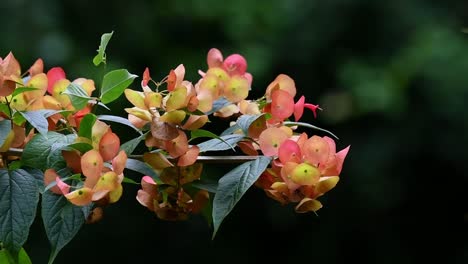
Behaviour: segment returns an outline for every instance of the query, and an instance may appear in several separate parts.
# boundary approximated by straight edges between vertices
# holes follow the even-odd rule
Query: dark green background
[[[330,130],[340,137],[338,149],[351,145],[339,185],[322,199],[324,206],[317,214],[296,215],[291,207],[282,207],[257,189],[250,190],[222,226],[215,241],[210,241],[211,231],[200,216],[181,223],[162,222],[135,201],[136,188],[129,186],[120,202],[105,209],[105,219],[98,224],[85,226],[78,235],[59,255],[56,263],[256,263],[270,260],[276,263],[414,263],[432,260],[442,263],[467,263],[467,221],[468,113],[468,35],[462,31],[468,24],[468,2],[464,1],[291,0],[183,1],[71,1],[47,0],[37,1],[3,0],[0,4],[0,57],[12,50],[25,69],[38,57],[44,58],[46,68],[61,65],[72,79],[82,76],[96,78],[103,73],[91,65],[102,33],[116,31],[108,47],[109,69],[124,67],[139,76],[148,65],[155,79],[161,78],[180,63],[185,63],[188,80],[196,81],[198,69],[206,69],[205,54],[212,46],[221,49],[225,54],[240,53],[247,58],[250,72],[254,75],[252,98],[260,96],[268,84],[281,72],[295,79],[299,94],[305,94],[309,102],[320,104],[324,110],[315,121],[309,112],[302,119]],[[45,263],[49,249],[40,221],[36,221],[25,247],[35,263]],[[114,114],[124,113],[122,101],[111,105]],[[137,136],[119,130],[124,139]],[[221,175],[228,168],[220,168]]]

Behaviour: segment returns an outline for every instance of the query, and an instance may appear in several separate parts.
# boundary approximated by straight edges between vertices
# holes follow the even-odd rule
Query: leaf
[[[21,248],[21,249],[18,255],[18,264],[32,264],[32,263],[27,253],[24,249],[25,248]]]
[[[79,142],[80,143],[75,143],[68,145],[69,146],[65,149],[72,149],[77,150],[81,153],[85,153],[92,149],[93,149],[93,147],[92,145],[87,143]]]
[[[339,139],[338,137],[331,132],[322,128],[306,123],[300,122],[299,122],[286,121],[282,123],[286,126],[301,126],[310,128],[321,131],[325,132],[329,134],[337,139]]]
[[[149,176],[153,178],[158,184],[161,184],[162,182],[159,177],[159,176],[149,165],[144,162],[134,159],[127,159],[127,162],[125,168],[135,171],[145,176]]]
[[[12,125],[10,120],[6,119],[2,120],[0,120],[0,149],[5,142],[12,128]]]
[[[89,97],[86,91],[79,85],[75,83],[70,83],[67,87],[63,93],[68,95],[70,99],[73,106],[74,108],[79,110],[84,108],[88,102],[88,101],[94,99],[90,97]]]
[[[146,137],[147,133],[145,133],[138,137],[133,139],[126,142],[120,146],[120,150],[124,150],[128,157],[129,156],[130,156],[136,148],[141,141]]]
[[[46,135],[38,134],[34,136],[30,142],[26,145],[22,155],[22,161],[23,165],[42,170],[45,170],[49,168],[53,168],[58,170],[66,166],[66,164],[62,155],[61,150],[69,144],[73,142],[76,136],[74,134],[64,135],[60,134],[56,132],[48,132]]]
[[[0,113],[4,113],[5,114],[9,117],[11,117],[11,112],[9,108],[6,104],[0,103]]]
[[[35,178],[26,171],[21,169],[10,171],[1,168],[0,173],[0,241],[2,241],[5,248],[13,255],[17,255],[21,248],[28,238],[29,229],[36,215],[36,210],[39,199],[39,193]]]
[[[261,156],[258,159],[241,164],[226,174],[219,180],[219,184],[213,202],[213,224],[214,228],[213,237],[214,238],[223,220],[231,211],[244,194],[255,182],[266,169],[272,158]]]
[[[141,184],[127,177],[124,177],[122,182],[125,183],[134,184],[138,185]]]
[[[227,98],[222,97],[213,102],[213,105],[211,110],[205,113],[207,115],[213,114],[215,112],[228,105],[233,104],[226,99]]]
[[[29,87],[17,87],[13,92],[11,96],[13,98],[18,95],[25,92],[30,91],[39,90],[39,88]]]
[[[101,94],[100,96],[102,103],[106,104],[111,102],[118,98],[124,91],[133,81],[138,76],[130,73],[125,69],[112,70],[114,71],[109,72],[104,76],[102,84]]]
[[[94,125],[97,118],[94,114],[90,113],[87,113],[83,118],[80,123],[78,134],[79,137],[84,137],[89,139],[92,140],[92,131],[93,125]]]
[[[221,136],[220,139],[212,139],[198,144],[199,149],[200,147],[200,152],[215,151],[221,151],[230,149],[237,144],[237,142],[241,141],[244,137],[244,135],[234,134],[230,135]]]
[[[48,264],[51,264],[61,249],[72,240],[72,239],[78,232],[85,221],[84,213],[81,207],[76,206],[72,204],[63,196],[54,194],[50,192],[45,192],[42,197],[42,218],[47,236],[51,245],[51,251]]]
[[[0,252],[0,263],[5,264],[15,264],[13,259],[12,258],[12,257],[6,249],[1,249]]]
[[[248,135],[248,130],[251,124],[263,115],[264,114],[260,114],[256,115],[243,115],[239,117],[236,123],[239,127],[243,131],[245,135]]]
[[[44,135],[47,133],[48,129],[48,122],[44,114],[49,111],[44,112],[44,110],[36,110],[38,111],[33,111],[19,112],[40,134]]]
[[[209,181],[197,180],[199,181],[194,181],[192,184],[192,186],[197,188],[200,189],[205,190],[211,193],[216,193],[218,187],[218,183],[217,182],[213,182]]]
[[[100,65],[102,63],[106,64],[106,55],[105,51],[108,44],[113,34],[113,30],[112,32],[103,34],[101,37],[101,41],[99,47],[97,51],[98,53],[93,59],[93,64],[96,66]]]
[[[234,147],[222,138],[219,136],[209,131],[201,129],[196,129],[198,130],[191,131],[191,136],[190,140],[201,137],[205,137],[214,138],[222,141],[228,145],[230,146],[230,148],[234,150]]]
[[[117,116],[109,115],[99,115],[97,118],[102,121],[109,121],[119,123],[125,125],[126,125],[132,128],[136,131],[141,135],[142,135],[142,132],[136,127],[126,118],[121,117]]]

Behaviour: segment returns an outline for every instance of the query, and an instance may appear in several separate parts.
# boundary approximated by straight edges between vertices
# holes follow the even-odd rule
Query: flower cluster
[[[303,127],[327,131],[300,120],[307,108],[317,117],[318,105],[307,103],[303,95],[295,101],[297,91],[295,81],[286,74],[279,74],[266,88],[262,98],[248,98],[254,79],[247,69],[247,61],[242,55],[234,54],[225,57],[218,49],[213,48],[206,54],[207,69],[198,71],[200,77],[194,82],[185,79],[185,68],[182,63],[172,70],[160,81],[153,80],[147,67],[144,71],[138,89],[130,87],[136,77],[123,68],[106,72],[100,82],[85,78],[68,79],[62,67],[54,67],[44,72],[44,63],[40,58],[23,74],[20,65],[11,52],[0,61],[0,190],[11,190],[12,194],[0,196],[16,200],[10,204],[17,207],[4,213],[24,212],[22,217],[32,223],[40,195],[46,232],[53,232],[56,221],[62,221],[61,225],[71,229],[70,223],[96,222],[102,214],[103,206],[117,202],[124,192],[124,183],[138,184],[142,186],[135,195],[138,202],[155,213],[158,218],[172,221],[188,219],[191,214],[203,213],[213,225],[215,235],[223,220],[247,190],[253,185],[264,189],[267,195],[282,204],[296,203],[296,212],[318,211],[323,205],[317,199],[337,185],[349,147],[337,152],[335,142],[331,137],[305,134],[298,127]],[[244,153],[250,159],[238,159],[240,164],[222,176],[208,177],[203,163],[199,162],[206,153],[222,153],[219,157],[228,155]],[[126,118],[113,115],[96,115],[96,109],[102,107],[103,112],[112,110],[106,105],[118,99],[122,94],[133,107],[125,108]],[[0,241],[16,254],[24,241],[12,241],[2,236],[30,226],[2,225],[0,218]],[[121,144],[121,137],[109,122],[126,126],[138,133],[137,137]],[[105,49],[112,33],[107,33],[101,39],[101,44],[93,61],[96,66],[106,62]],[[208,122],[216,122],[217,117],[231,123],[220,135],[203,129]],[[52,242],[56,237],[77,234],[66,229],[59,236],[55,233],[46,233]],[[28,185],[28,188],[10,188],[12,182]],[[43,179],[43,185],[37,190],[29,187],[36,186],[39,176]],[[142,178],[132,179],[127,169],[136,172]]]

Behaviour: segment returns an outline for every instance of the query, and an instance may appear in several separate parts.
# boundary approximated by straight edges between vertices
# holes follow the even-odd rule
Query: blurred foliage
[[[196,79],[198,69],[206,69],[205,54],[212,47],[218,47],[224,54],[241,53],[248,59],[250,72],[254,75],[253,96],[259,96],[278,73],[286,73],[295,79],[298,89],[312,102],[319,103],[324,110],[316,121],[317,125],[330,129],[342,139],[339,148],[352,144],[339,186],[323,201],[325,207],[318,215],[294,215],[292,208],[280,206],[255,189],[247,194],[226,221],[216,240],[210,242],[210,232],[203,221],[197,218],[185,223],[165,223],[158,220],[133,200],[137,189],[129,190],[121,204],[109,208],[103,221],[85,228],[62,254],[57,263],[80,263],[84,257],[75,257],[83,252],[90,263],[137,263],[149,258],[165,262],[202,261],[217,263],[254,263],[273,257],[279,262],[312,261],[331,263],[345,263],[351,261],[374,263],[412,263],[430,260],[446,263],[467,263],[467,178],[468,112],[466,108],[468,97],[468,34],[462,32],[468,25],[468,5],[467,1],[349,0],[317,1],[296,0],[178,1],[114,1],[4,0],[0,3],[1,25],[0,56],[4,56],[11,50],[23,65],[31,64],[38,56],[43,58],[47,68],[61,64],[69,75],[96,78],[101,74],[91,64],[101,33],[116,31],[107,51],[109,67],[126,67],[130,72],[141,75],[147,65],[160,79],[180,63],[186,64],[188,79]],[[42,246],[45,240],[33,232],[26,247],[33,259],[48,256]],[[35,228],[41,231],[41,223],[35,223]],[[303,118],[313,120],[311,113]]]

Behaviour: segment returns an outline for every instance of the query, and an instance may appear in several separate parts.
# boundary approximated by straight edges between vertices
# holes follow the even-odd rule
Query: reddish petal
[[[187,166],[191,165],[195,163],[198,157],[200,151],[198,146],[191,146],[187,152],[181,156],[179,158],[177,165],[180,166]]]
[[[325,164],[327,161],[329,157],[329,146],[326,140],[325,140],[321,137],[317,136],[313,136],[307,140],[304,144],[302,150],[303,156],[304,154],[304,159],[308,161],[309,163],[314,165],[316,166],[319,164]]]
[[[195,130],[202,127],[202,126],[208,122],[208,116],[206,115],[200,115],[202,116],[194,115],[190,115],[189,117],[182,127],[185,130]]]
[[[62,151],[62,155],[64,158],[68,167],[71,168],[73,173],[81,173],[81,159],[80,154],[78,151],[72,150],[70,151]]]
[[[61,193],[65,195],[69,193],[70,189],[70,186],[64,182],[63,182],[59,176],[58,175],[55,179],[56,183],[56,186],[59,188]]]
[[[271,113],[273,117],[283,120],[287,118],[293,114],[294,110],[294,102],[293,98],[288,92],[281,90],[277,90],[272,93],[271,109]]]
[[[40,73],[43,73],[44,65],[43,60],[40,58],[38,58],[30,68],[28,71],[31,77],[32,76],[33,76]]]
[[[259,139],[260,148],[265,156],[277,156],[279,147],[288,137],[285,131],[279,128],[273,127],[272,127],[265,130],[260,134]]]
[[[157,185],[155,181],[149,176],[143,176],[141,180],[142,190],[154,196],[157,194]]]
[[[102,137],[99,143],[99,152],[101,156],[104,161],[108,161],[112,159],[118,154],[120,146],[120,138],[114,133],[109,131]]]
[[[124,170],[127,160],[127,154],[123,150],[119,152],[118,155],[113,158],[112,163],[112,167],[114,172],[118,175],[122,174]]]
[[[47,77],[48,81],[47,92],[48,90],[49,94],[53,94],[53,88],[56,82],[59,80],[65,79],[66,77],[64,70],[60,67],[53,67],[55,68],[51,68],[47,73]]]
[[[143,73],[143,77],[141,82],[141,86],[144,87],[148,86],[148,82],[151,80],[149,69],[150,68],[146,67]]]
[[[244,57],[238,54],[232,54],[225,59],[223,65],[226,70],[231,76],[238,75],[243,75],[246,71],[247,67],[247,63]]]
[[[304,96],[301,96],[299,100],[298,100],[294,106],[294,115],[296,123],[301,117],[302,117],[304,108],[305,98]]]
[[[248,141],[241,141],[237,143],[237,145],[241,150],[241,151],[247,155],[253,156],[257,156],[258,154],[258,153],[254,146],[252,142]]]
[[[92,202],[92,197],[93,193],[91,189],[87,187],[82,188],[74,191],[64,196],[73,204],[79,206],[83,206],[87,205]]]
[[[300,148],[296,141],[289,140],[285,140],[280,146],[278,151],[278,155],[280,160],[283,164],[290,161],[293,162],[300,163],[302,159],[302,156]]]
[[[218,49],[214,48],[213,48],[211,49],[210,49],[207,55],[207,63],[209,67],[210,68],[217,67],[221,67],[223,62],[223,58],[222,54]]]
[[[81,158],[81,166],[83,173],[87,178],[85,184],[88,187],[93,187],[99,178],[104,166],[103,164],[103,160],[101,156],[98,151],[93,149],[85,153]]]
[[[187,137],[183,131],[179,130],[179,136],[175,138],[172,140],[166,142],[166,149],[171,157],[176,158],[184,154],[188,151],[188,144]]]

